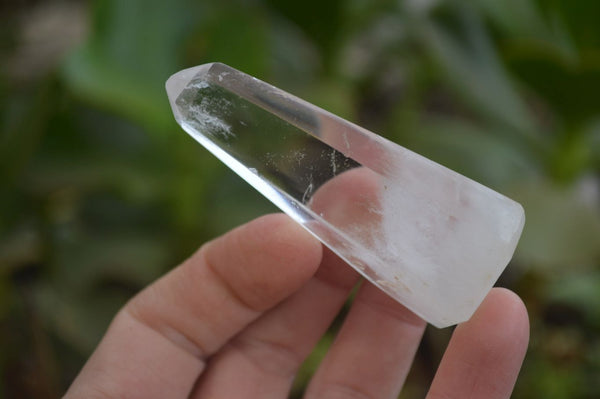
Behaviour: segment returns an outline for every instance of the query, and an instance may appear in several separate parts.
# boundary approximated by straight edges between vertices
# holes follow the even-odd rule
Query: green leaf
[[[466,7],[440,11],[441,15],[435,18],[423,18],[416,29],[427,50],[438,65],[443,76],[458,95],[467,101],[472,109],[487,117],[505,124],[527,137],[536,137],[536,125],[501,61],[479,14]],[[447,12],[445,16],[442,11]]]
[[[190,55],[196,59],[200,58],[205,62],[221,62],[243,71],[253,76],[265,79],[267,72],[269,53],[269,21],[265,12],[259,7],[246,4],[225,4],[221,7],[217,7],[205,23],[198,27],[188,40],[188,43],[198,42],[195,46],[190,46],[193,51]]]
[[[586,197],[586,191],[597,191],[597,180],[582,180],[579,185],[568,187],[557,187],[542,181],[534,181],[513,191],[511,196],[522,204],[525,210],[526,222],[522,237],[518,247],[516,256],[520,264],[566,272],[575,268],[588,268],[594,266],[600,256],[600,209],[594,201]]]
[[[75,93],[90,102],[136,121],[152,132],[163,132],[174,125],[163,84],[170,75],[180,69],[179,56],[185,34],[191,28],[197,9],[190,0],[176,0],[165,2],[158,0],[133,0],[127,1],[103,0],[96,2],[92,12],[92,28],[88,40],[68,58],[63,68],[65,79]]]
[[[407,136],[401,143],[421,154],[445,166],[484,184],[499,189],[508,188],[519,180],[534,177],[540,168],[523,149],[504,139],[501,133],[495,134],[480,126],[463,121],[440,117],[431,119],[418,127],[414,128],[413,134]]]
[[[528,38],[546,42],[550,44],[558,45],[564,42],[564,32],[558,36],[555,31],[557,25],[552,25],[548,20],[542,11],[541,7],[534,1],[510,0],[499,1],[489,0],[476,0],[475,2],[480,9],[491,19],[497,28],[501,29],[504,34],[510,37],[517,38]]]
[[[340,0],[321,1],[319,0],[307,0],[300,2],[296,1],[278,0],[268,0],[267,2],[271,9],[279,13],[298,26],[304,33],[310,37],[320,50],[326,69],[329,67],[334,59],[339,32],[343,15],[343,11],[344,1]]]
[[[575,60],[566,59],[549,47],[528,43],[519,45],[515,43],[507,51],[508,64],[512,71],[528,86],[535,91],[542,101],[550,105],[558,116],[566,120],[568,125],[577,125],[599,115],[600,109],[597,93],[600,92],[600,50],[594,49],[578,54]]]
[[[142,231],[133,231],[128,233],[124,232],[117,234],[113,233],[109,235],[96,234],[92,235],[81,232],[74,232],[70,234],[70,239],[57,242],[55,255],[54,278],[57,283],[73,292],[83,293],[95,285],[108,280],[135,287],[140,288],[156,279],[168,267],[169,253],[166,240],[162,237]]]
[[[584,272],[567,274],[550,284],[544,287],[543,297],[548,300],[571,305],[582,310],[588,322],[596,327],[600,327],[600,294],[600,272],[596,270],[592,270]]]
[[[86,357],[90,355],[94,348],[98,344],[108,325],[116,313],[125,303],[128,298],[123,292],[107,290],[108,289],[91,291],[83,295],[74,295],[73,291],[46,284],[40,284],[34,291],[35,306],[47,330],[51,332],[69,347],[73,348]]]
[[[541,100],[551,106],[558,116],[567,120],[568,124],[577,124],[586,119],[599,113],[598,102],[595,94],[600,88],[600,29],[595,21],[600,12],[600,7],[598,1],[586,1],[566,2],[561,0],[537,3],[530,1],[509,0],[505,1],[478,0],[479,4],[501,30],[503,34],[499,40],[508,68],[527,86],[535,91]]]
[[[539,2],[541,6],[544,10],[552,19],[557,20],[566,27],[577,45],[582,48],[587,47],[593,47],[598,48],[600,45],[600,24],[598,24],[598,17],[600,14],[600,2],[593,0],[579,0],[575,1],[569,0],[548,0]]]

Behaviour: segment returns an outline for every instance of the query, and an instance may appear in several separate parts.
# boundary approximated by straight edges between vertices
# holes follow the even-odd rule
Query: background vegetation
[[[158,0],[37,1],[24,0],[0,3],[0,397],[57,397],[64,391],[102,335],[112,315],[134,293],[187,256],[203,242],[274,208],[175,126],[163,87],[166,78],[180,68],[220,60],[298,95],[521,201],[526,209],[527,225],[515,258],[498,283],[519,292],[527,304],[532,322],[532,342],[514,398],[600,398],[600,85],[600,2],[593,0],[408,0],[404,1]],[[423,397],[451,331],[428,329],[402,398]],[[292,396],[296,397],[332,338],[336,323],[302,370]]]

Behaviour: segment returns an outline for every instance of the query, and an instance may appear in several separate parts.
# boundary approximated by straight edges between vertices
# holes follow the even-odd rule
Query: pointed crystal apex
[[[214,63],[205,64],[185,69],[178,72],[169,77],[165,85],[166,90],[172,110],[177,121],[181,121],[181,115],[175,103],[176,100],[192,79],[198,75],[205,74],[211,67]]]

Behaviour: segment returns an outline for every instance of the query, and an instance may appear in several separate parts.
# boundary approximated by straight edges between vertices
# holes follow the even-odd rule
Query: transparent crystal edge
[[[181,93],[193,78],[198,75],[207,73],[215,63],[208,63],[205,64],[181,70],[170,76],[165,83],[165,87],[172,111],[177,122],[181,124],[181,116],[175,102]]]

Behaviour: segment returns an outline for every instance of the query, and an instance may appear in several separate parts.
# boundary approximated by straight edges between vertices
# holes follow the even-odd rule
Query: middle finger
[[[424,330],[425,322],[393,299],[371,284],[365,281],[358,292],[353,305],[335,341],[308,388],[305,399],[352,398],[397,398],[413,360]]]

